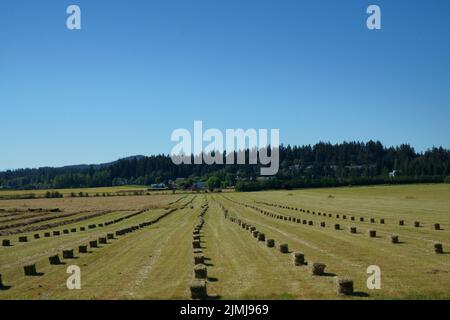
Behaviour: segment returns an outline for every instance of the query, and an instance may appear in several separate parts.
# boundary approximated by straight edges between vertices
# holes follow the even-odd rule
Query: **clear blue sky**
[[[168,153],[174,145],[170,140],[170,133],[177,128],[192,128],[194,120],[203,120],[206,127],[227,128],[279,128],[283,144],[311,144],[321,141],[335,142],[377,139],[389,146],[407,142],[420,151],[435,146],[450,147],[450,0],[389,1],[337,0],[332,1],[266,0],[44,0],[40,1],[2,0],[0,6],[0,169],[106,162],[134,154]],[[369,4],[379,4],[382,10],[382,31],[371,31],[366,28],[366,9]],[[80,5],[82,12],[82,31],[66,30],[66,7],[71,4]]]

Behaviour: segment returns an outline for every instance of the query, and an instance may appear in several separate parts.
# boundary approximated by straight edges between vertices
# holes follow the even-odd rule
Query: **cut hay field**
[[[193,296],[210,299],[450,299],[450,184],[385,186],[238,193],[178,194],[76,198],[14,200],[0,200],[0,299],[189,299]],[[69,290],[66,286],[68,265],[78,265],[81,271],[81,290]],[[366,284],[368,277],[367,268],[372,265],[380,266],[381,274],[381,289],[369,289]],[[352,278],[354,287],[353,295],[337,295],[336,278]],[[326,264],[325,272],[320,275],[311,275],[315,263]],[[25,265],[35,265],[37,275],[24,276]],[[92,248],[89,243],[109,235],[114,237]],[[294,253],[303,255],[305,263],[301,265],[294,264]],[[58,254],[62,264],[49,264],[49,257]],[[74,258],[63,258],[63,250],[74,249]],[[442,244],[444,253],[436,254],[434,246],[437,242]],[[280,252],[280,244],[288,244],[287,254]],[[79,246],[87,245],[87,253],[79,252]],[[392,243],[392,235],[398,236],[399,243]],[[269,238],[275,241],[274,247],[267,246]],[[370,237],[369,230],[376,231],[376,237]],[[22,236],[27,236],[27,242],[18,242]],[[255,238],[250,229],[260,232]],[[9,239],[11,246],[1,245]],[[351,233],[349,228],[356,228],[356,233]],[[439,231],[434,227],[439,222]]]

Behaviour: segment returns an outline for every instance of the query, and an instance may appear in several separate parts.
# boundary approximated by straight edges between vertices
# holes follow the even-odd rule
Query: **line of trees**
[[[213,176],[211,184],[224,186],[236,185],[238,190],[257,190],[271,188],[289,188],[319,186],[357,185],[364,184],[387,183],[432,182],[448,181],[450,174],[450,151],[441,147],[430,149],[422,153],[416,152],[410,145],[404,144],[397,147],[385,147],[378,141],[364,142],[345,142],[340,144],[320,143],[314,145],[294,146],[280,146],[280,168],[278,174],[271,178],[259,178],[260,165],[174,165],[168,155],[158,155],[147,157],[134,157],[117,161],[105,166],[23,169],[0,172],[0,187],[15,189],[74,188],[110,186],[129,184],[145,185],[183,178],[187,181],[201,180],[206,181]],[[389,173],[396,170],[396,178],[390,178]]]

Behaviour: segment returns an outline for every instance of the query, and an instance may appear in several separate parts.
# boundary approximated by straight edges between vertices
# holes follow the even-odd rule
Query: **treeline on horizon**
[[[6,189],[50,189],[116,186],[129,184],[138,185],[149,185],[155,183],[167,183],[184,177],[182,188],[190,188],[196,182],[214,179],[216,187],[225,187],[236,186],[237,191],[248,191],[268,189],[315,187],[329,187],[349,185],[366,185],[392,183],[450,182],[450,150],[434,147],[422,153],[416,152],[409,144],[403,144],[397,147],[384,147],[381,142],[368,141],[370,142],[345,142],[340,144],[320,143],[313,145],[280,147],[280,167],[277,175],[272,177],[260,177],[260,165],[208,165],[204,164],[194,165],[174,165],[169,155],[158,155],[146,157],[133,157],[102,166],[74,167],[22,169],[0,172],[0,187]],[[395,177],[388,176],[395,170]]]

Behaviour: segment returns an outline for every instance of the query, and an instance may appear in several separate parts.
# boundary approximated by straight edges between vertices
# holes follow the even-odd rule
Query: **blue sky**
[[[434,146],[450,147],[450,1],[386,1],[340,0],[318,1],[280,0],[85,0],[44,0],[40,1],[2,0],[0,6],[0,169],[106,162],[134,154],[168,153],[174,145],[169,136],[176,127],[192,129],[194,120],[202,120],[206,128],[280,128],[280,140],[285,144],[311,144],[321,141],[335,142],[376,139],[387,145],[410,143],[419,151]],[[382,30],[372,32],[366,28],[366,9],[369,4],[379,4],[382,11]],[[66,30],[66,7],[71,4],[80,5],[82,12],[82,31]]]

